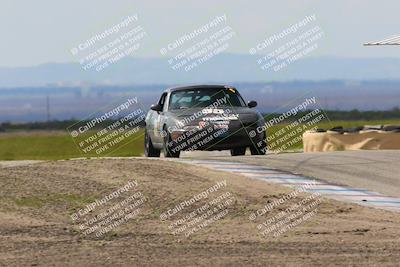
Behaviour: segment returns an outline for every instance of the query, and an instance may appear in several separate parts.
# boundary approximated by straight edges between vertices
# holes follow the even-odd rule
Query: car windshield
[[[192,89],[176,91],[171,93],[169,105],[170,110],[182,109],[193,108],[202,108],[207,107],[211,105],[216,105],[219,107],[245,107],[245,102],[235,89],[231,88],[217,90],[212,88],[203,88],[201,89]]]

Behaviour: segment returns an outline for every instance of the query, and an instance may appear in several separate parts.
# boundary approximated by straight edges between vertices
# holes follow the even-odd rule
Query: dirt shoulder
[[[44,162],[31,165],[0,168],[0,266],[103,266],[107,265],[128,266],[194,265],[207,266],[263,266],[267,265],[282,266],[344,266],[396,266],[400,255],[400,214],[322,199],[313,216],[275,237],[270,234],[263,236],[259,224],[273,218],[311,195],[300,193],[294,198],[286,201],[253,221],[248,217],[270,204],[290,194],[292,190],[265,182],[188,165],[158,160],[138,159],[102,159]],[[134,195],[136,200],[128,205],[139,211],[120,224],[104,224],[102,229],[112,225],[116,227],[96,237],[97,230],[92,233],[87,232],[90,227],[107,218],[101,216]],[[198,225],[189,236],[188,231],[178,232],[178,226],[196,218],[191,216],[204,207],[204,213],[212,211],[207,224]],[[98,206],[90,212],[84,207],[98,200],[103,200],[117,190],[120,195]],[[205,204],[224,196],[229,196],[210,208]],[[190,203],[180,210],[173,209],[180,203]],[[112,214],[128,210],[126,205],[118,208]],[[129,184],[133,185],[127,193],[119,190]],[[207,197],[192,202],[195,196],[204,197],[203,191],[208,193]],[[70,217],[78,213],[76,221]],[[85,219],[89,222],[83,227]],[[116,218],[113,222],[122,222]]]

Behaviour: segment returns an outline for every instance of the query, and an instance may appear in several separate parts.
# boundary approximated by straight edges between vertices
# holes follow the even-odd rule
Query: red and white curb
[[[323,180],[306,177],[301,175],[261,166],[253,165],[237,162],[231,162],[211,160],[185,160],[187,159],[178,161],[181,162],[209,168],[216,170],[234,173],[246,176],[254,179],[258,179],[290,187],[297,188],[306,184],[313,184],[312,189],[306,189],[309,193],[317,192],[326,197],[329,198],[341,201],[354,203],[365,206],[377,208],[394,211],[400,211],[400,198],[388,197],[379,193],[360,188],[353,188],[343,185],[333,184]]]

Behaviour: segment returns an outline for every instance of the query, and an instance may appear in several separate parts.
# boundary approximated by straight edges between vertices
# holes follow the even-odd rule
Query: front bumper
[[[236,125],[231,123],[225,126],[217,125],[212,124],[202,129],[180,130],[171,132],[171,142],[168,146],[173,149],[177,149],[181,151],[194,150],[205,150],[209,151],[214,150],[227,150],[240,147],[248,147],[254,145],[261,140],[265,139],[265,133],[256,133],[257,124],[249,125],[244,125],[238,122],[237,121]]]

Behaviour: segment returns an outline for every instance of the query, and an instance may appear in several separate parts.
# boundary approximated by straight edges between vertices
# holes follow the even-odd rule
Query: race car
[[[170,88],[164,91],[156,104],[151,105],[145,121],[145,157],[159,157],[161,150],[165,157],[179,157],[181,151],[207,150],[230,150],[232,156],[245,155],[248,146],[252,155],[264,155],[266,151],[266,139],[265,122],[261,114],[253,108],[257,106],[257,101],[245,102],[236,88],[223,85],[195,85]]]

